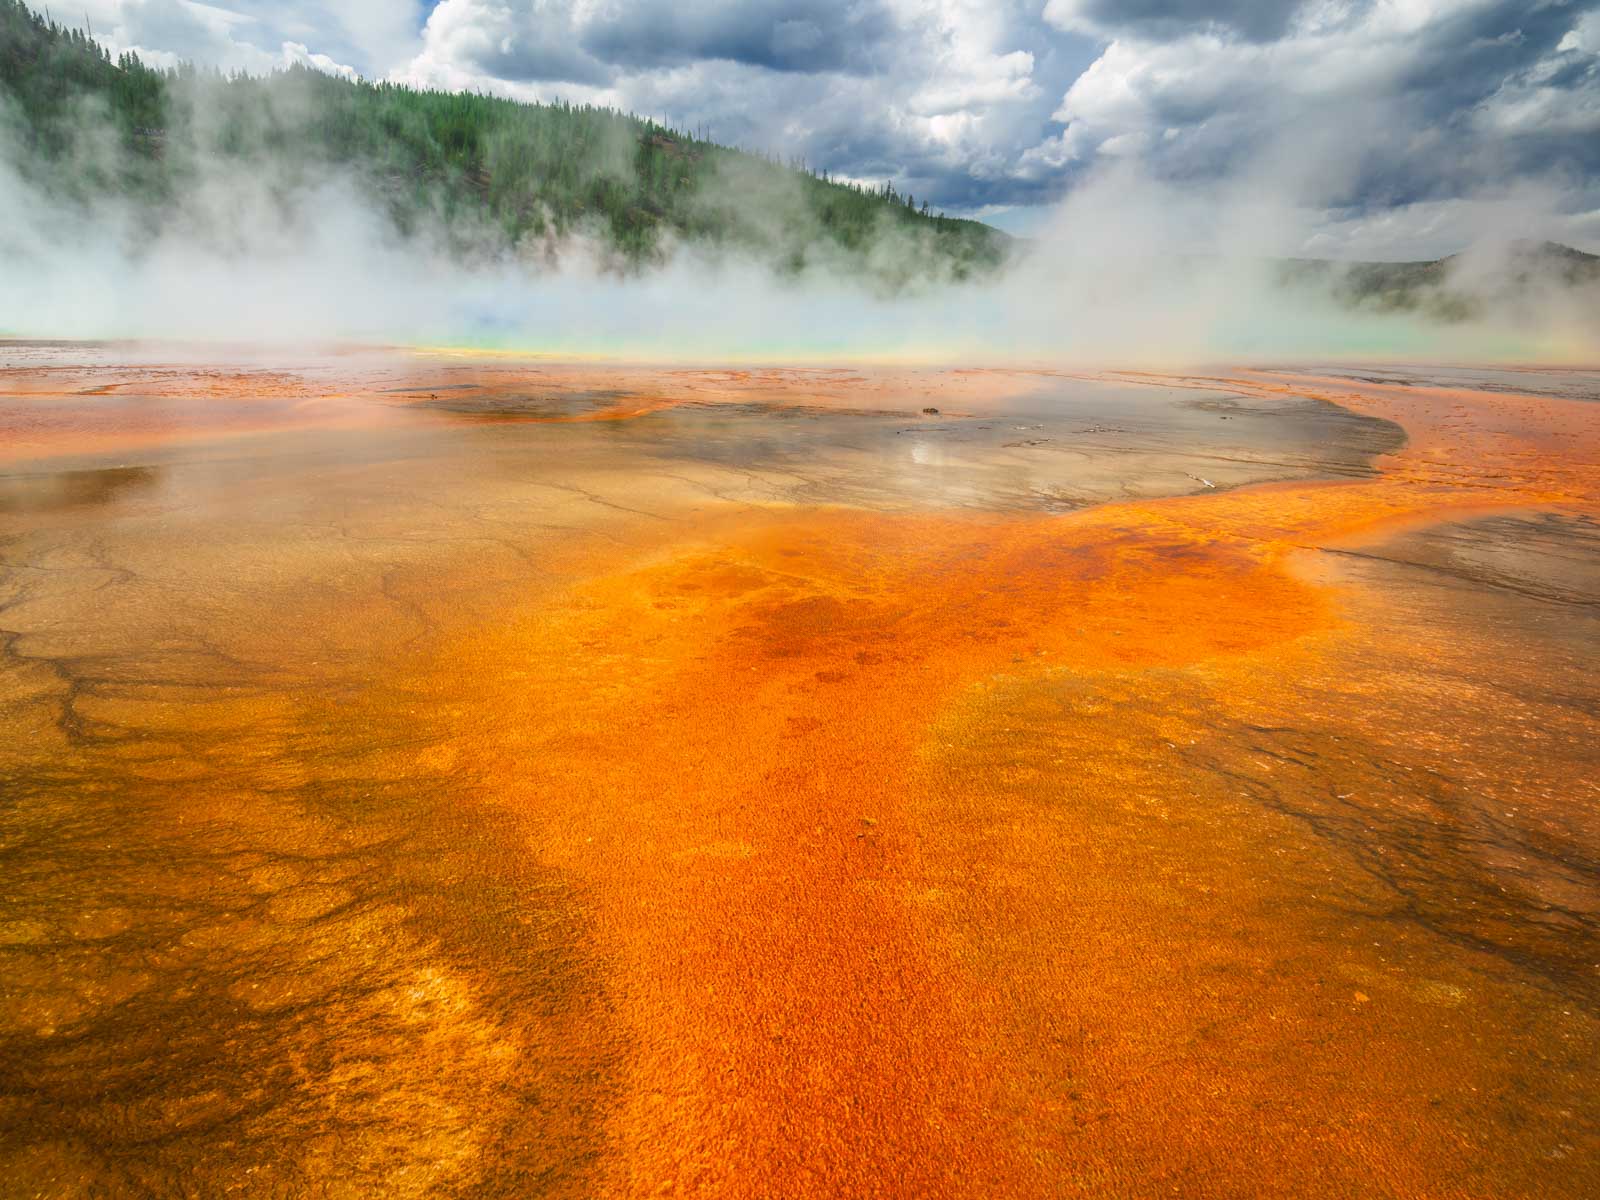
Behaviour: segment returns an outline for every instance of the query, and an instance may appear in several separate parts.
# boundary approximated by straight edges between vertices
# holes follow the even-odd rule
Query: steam
[[[1516,268],[1516,240],[1571,233],[1567,191],[1546,180],[1452,204],[1432,217],[1454,221],[1471,248],[1405,312],[1352,295],[1343,269],[1285,281],[1281,259],[1339,246],[1340,221],[1305,198],[1323,184],[1313,156],[1263,155],[1215,185],[1178,187],[1119,162],[1090,176],[1061,203],[1043,236],[993,278],[959,283],[946,278],[890,295],[861,281],[864,273],[806,224],[799,196],[748,196],[752,181],[730,176],[707,205],[737,199],[772,214],[772,236],[806,250],[799,273],[783,277],[753,258],[688,243],[666,247],[661,265],[642,273],[622,272],[599,238],[530,239],[508,251],[492,231],[437,217],[402,236],[364,182],[339,170],[223,156],[192,146],[193,185],[154,223],[146,206],[96,191],[74,200],[38,171],[16,136],[0,139],[0,331],[9,336],[483,346],[552,354],[692,361],[912,360],[980,364],[1177,364],[1350,357],[1572,361],[1600,359],[1600,292],[1594,284]],[[114,174],[124,168],[110,133],[76,139],[89,157],[66,170]],[[885,227],[868,252],[892,263],[930,254],[915,234]]]

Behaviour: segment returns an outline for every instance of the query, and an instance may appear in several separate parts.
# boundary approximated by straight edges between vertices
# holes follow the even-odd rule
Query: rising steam
[[[1003,271],[981,281],[937,281],[889,295],[861,282],[862,273],[821,251],[797,274],[780,277],[769,265],[693,244],[667,246],[662,265],[642,272],[619,270],[598,240],[579,234],[504,248],[452,215],[401,233],[355,174],[215,155],[191,146],[193,185],[155,220],[145,207],[101,192],[70,199],[44,181],[18,136],[0,136],[0,332],[10,336],[489,346],[547,353],[667,360],[904,360],[981,363],[1180,363],[1330,357],[1578,360],[1600,358],[1600,293],[1594,283],[1531,275],[1508,284],[1507,245],[1558,228],[1559,188],[1531,189],[1466,205],[1473,244],[1426,294],[1404,309],[1352,300],[1337,268],[1286,278],[1283,261],[1317,245],[1326,213],[1305,202],[1305,167],[1265,158],[1215,184],[1178,189],[1123,164],[1090,176],[1062,202],[1041,239],[1019,248]],[[76,139],[107,157],[77,168],[114,174],[119,168],[110,134]],[[913,257],[927,250],[885,229],[869,253]],[[765,194],[758,201],[774,222],[797,221],[802,206]]]

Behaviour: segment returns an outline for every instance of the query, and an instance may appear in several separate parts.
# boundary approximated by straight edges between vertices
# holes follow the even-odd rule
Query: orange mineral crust
[[[1048,1181],[1027,1166],[1035,1148],[999,1121],[1006,1064],[972,1006],[979,983],[944,946],[928,873],[944,851],[912,817],[917,756],[933,716],[955,688],[1005,672],[1172,667],[1271,648],[1330,623],[1331,610],[1308,586],[1229,552],[1210,552],[1131,528],[1090,524],[1048,535],[1028,525],[875,519],[837,513],[769,523],[749,535],[586,587],[569,600],[574,617],[475,638],[452,653],[480,679],[495,664],[518,663],[511,687],[486,699],[505,732],[480,762],[494,794],[552,820],[546,861],[586,881],[602,902],[596,932],[618,970],[615,1001],[633,1042],[624,1103],[611,1127],[620,1154],[607,1180],[621,1194],[705,1186],[741,1195],[870,1192],[891,1176],[910,1194],[985,1191]],[[1261,620],[1228,607],[1195,619],[1210,594],[1236,589],[1268,606]],[[550,675],[538,664],[578,664]]]
[[[1596,650],[1598,379],[1582,372],[1382,377],[1283,371],[1188,377],[989,372],[662,372],[466,364],[453,394],[414,363],[329,367],[356,414],[381,409],[394,424],[320,427],[328,446],[243,479],[183,467],[113,486],[72,456],[71,485],[28,486],[9,509],[4,771],[21,800],[0,844],[14,885],[0,998],[1,1152],[27,1194],[947,1196],[1590,1196],[1600,1167],[1600,905]],[[623,422],[545,420],[556,395],[565,411],[613,411]],[[407,373],[428,404],[377,387]]]
[[[737,403],[825,409],[887,403],[903,411],[912,395],[938,395],[973,401],[1016,389],[1027,377],[1008,374],[816,369],[664,369],[552,363],[531,366],[451,353],[310,355],[302,365],[216,368],[114,344],[95,348],[102,360],[86,365],[57,344],[12,347],[9,365],[0,365],[0,462],[153,448],[307,429],[363,429],[392,427],[401,414],[493,423],[584,423],[628,420],[677,406]]]

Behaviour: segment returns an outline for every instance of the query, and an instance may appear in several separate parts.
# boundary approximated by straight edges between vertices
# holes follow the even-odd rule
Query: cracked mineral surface
[[[0,348],[0,1193],[8,1197],[1137,1196],[1592,1197],[1600,1175],[1600,374],[1579,371],[1316,367],[1192,374],[658,368],[374,351],[222,363],[152,347],[9,343]]]

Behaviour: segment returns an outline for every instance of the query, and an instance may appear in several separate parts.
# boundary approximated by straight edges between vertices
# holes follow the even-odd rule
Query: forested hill
[[[619,270],[637,269],[661,261],[683,242],[757,257],[784,274],[820,268],[856,274],[880,287],[979,275],[997,267],[1006,253],[1007,236],[980,223],[943,216],[888,187],[870,189],[722,146],[613,110],[564,104],[528,104],[474,94],[436,92],[341,78],[297,66],[266,77],[230,76],[193,68],[154,70],[130,54],[114,59],[86,33],[44,19],[17,0],[0,0],[0,141],[29,183],[68,204],[128,200],[151,232],[183,216],[216,224],[216,206],[197,219],[186,200],[221,178],[253,182],[281,205],[331,179],[347,181],[405,235],[425,235],[463,254],[557,255],[581,236]]]

